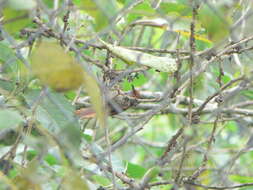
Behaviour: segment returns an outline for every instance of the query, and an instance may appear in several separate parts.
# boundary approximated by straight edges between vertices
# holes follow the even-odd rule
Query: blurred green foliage
[[[175,110],[169,113],[159,112],[133,136],[121,142],[139,126],[134,119],[145,119],[146,109],[138,109],[134,107],[120,115],[109,117],[105,110],[104,99],[104,64],[111,64],[109,68],[121,72],[127,69],[140,69],[140,64],[129,65],[105,51],[99,42],[98,37],[111,44],[126,47],[138,47],[155,56],[163,56],[165,54],[154,50],[176,51],[170,56],[182,64],[177,77],[175,73],[158,72],[154,69],[146,69],[121,78],[114,87],[122,93],[131,91],[133,86],[139,91],[147,91],[157,95],[165,90],[177,87],[179,79],[189,72],[190,39],[192,16],[192,4],[185,0],[163,1],[156,7],[158,1],[146,0],[140,2],[129,0],[72,0],[73,4],[67,5],[66,1],[41,0],[35,9],[32,0],[27,1],[22,7],[18,0],[0,1],[0,25],[0,165],[0,189],[32,189],[36,190],[51,189],[77,189],[83,190],[112,189],[114,181],[121,189],[130,186],[119,177],[121,175],[138,183],[146,177],[151,179],[150,183],[164,181],[174,183],[179,170],[181,170],[180,181],[186,176],[190,176],[202,165],[205,153],[208,159],[205,172],[200,175],[197,182],[207,186],[246,183],[253,183],[252,152],[252,104],[253,92],[251,86],[235,92],[221,103],[219,109],[214,112],[210,111],[219,103],[213,98],[199,117],[200,122],[189,126],[188,119],[189,101],[191,94],[188,86],[183,86],[178,94],[170,100],[172,104],[168,109]],[[252,3],[243,2],[240,6],[237,1],[224,1],[215,2],[209,1],[199,1],[195,23],[195,67],[200,68],[216,54],[234,42],[230,34],[236,31],[236,37],[246,38],[252,29],[251,22],[245,18],[246,28],[232,25],[248,10],[252,10]],[[251,62],[252,52],[241,53],[238,59],[231,53],[212,62],[198,77],[194,78],[192,87],[194,103],[192,109],[197,108],[210,96],[219,91],[221,86],[227,84],[239,76],[245,75],[251,83]],[[49,54],[52,50],[47,46],[44,54],[37,57],[41,64],[37,71],[40,75],[42,69],[46,69],[48,76],[65,61],[70,64],[67,54],[79,64],[78,69],[84,72],[73,74],[84,79],[83,85],[78,90],[71,88],[62,92],[47,87],[48,83],[41,82],[31,71],[29,65],[33,64],[30,55],[42,40],[54,41],[58,46],[64,47],[55,57]],[[95,118],[80,120],[75,113],[76,109],[83,106],[84,101],[86,105],[91,105],[96,113],[98,123]],[[156,26],[140,24],[132,25],[135,21],[156,19],[163,18],[169,23],[165,26]],[[155,107],[163,103],[158,97],[142,99],[141,105]],[[181,136],[174,142],[171,152],[166,153],[169,143],[181,127],[185,127]],[[209,142],[217,114],[220,118],[212,142]],[[150,187],[153,190],[166,190],[172,188],[173,184]],[[228,93],[238,87],[243,88],[244,83],[238,83],[229,86]],[[157,167],[162,161],[163,154],[167,154],[168,163],[161,167]],[[56,80],[62,85],[66,75],[60,73]],[[250,40],[247,45],[237,48],[241,50],[253,46]],[[247,102],[247,106],[232,107],[238,103],[241,104]],[[35,17],[44,23],[32,22]],[[48,66],[54,58],[55,62],[52,67]],[[209,53],[202,53],[208,49],[213,48]],[[110,166],[114,169],[114,180]],[[253,189],[250,187],[244,187],[239,189]],[[182,149],[185,142],[186,152]],[[187,52],[180,55],[180,51]],[[81,40],[75,43],[75,39]]]

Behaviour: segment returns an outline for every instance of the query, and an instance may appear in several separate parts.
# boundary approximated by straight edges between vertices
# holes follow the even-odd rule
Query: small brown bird
[[[138,99],[140,96],[137,90],[132,85],[132,92],[129,94],[122,93],[119,91],[111,91],[108,96],[107,94],[106,103],[107,101],[106,107],[108,111],[108,115],[110,115],[110,116],[118,114],[130,108],[135,106],[139,103]],[[82,119],[86,119],[93,118],[97,115],[96,114],[93,108],[89,107],[87,108],[83,108],[76,110],[75,114],[81,118]]]

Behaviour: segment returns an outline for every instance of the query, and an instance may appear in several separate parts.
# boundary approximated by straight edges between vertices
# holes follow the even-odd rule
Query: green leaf
[[[240,92],[242,93],[241,94],[249,98],[249,99],[253,99],[253,90],[244,90]]]
[[[230,22],[226,15],[227,11],[226,9],[222,9],[222,7],[215,8],[218,6],[209,6],[205,5],[200,9],[199,14],[199,20],[202,25],[207,31],[209,38],[215,42],[217,42],[225,38],[229,33],[229,24]]]
[[[242,183],[252,183],[253,179],[253,177],[244,176],[238,175],[230,175],[229,178],[230,180],[235,182]]]
[[[73,189],[78,190],[89,190],[89,188],[85,179],[81,177],[77,171],[74,171],[70,169],[69,170],[66,174],[62,183],[62,189],[65,190]]]
[[[0,79],[0,93],[6,95],[8,95],[6,93],[13,91],[15,88],[15,84],[12,83],[12,82]]]
[[[142,166],[128,162],[127,166],[127,170],[126,172],[128,176],[134,178],[138,178],[138,179],[142,178],[147,171],[147,169],[142,167]]]
[[[58,164],[59,163],[57,159],[52,155],[51,154],[47,154],[44,158],[44,159],[48,164],[52,166]]]
[[[11,34],[15,34],[25,27],[32,23],[30,19],[29,20],[29,15],[28,11],[24,10],[17,10],[6,7],[6,8],[3,9],[4,21],[4,26],[7,31]]]
[[[176,13],[178,17],[179,16],[184,16],[189,15],[187,16],[191,15],[191,7],[187,6],[184,2],[184,4],[180,3],[174,3],[166,2],[162,2],[160,5],[160,6],[159,10],[164,14],[172,13]]]
[[[0,43],[0,64],[4,64],[2,66],[3,75],[8,77],[6,78],[13,79],[12,82],[15,83],[17,79],[19,83],[21,82],[28,81],[30,76],[28,68],[19,60],[17,58],[13,50],[8,44],[3,41],[1,42]],[[16,74],[19,73],[20,73],[20,75]]]
[[[15,168],[14,168],[10,170],[8,174],[8,177],[12,179],[16,177],[18,174],[18,170]]]
[[[117,0],[117,2],[127,5],[130,3],[131,3],[135,0]]]
[[[210,48],[213,46],[213,42],[212,44],[210,40],[206,41],[208,40],[204,40],[196,38],[196,50],[201,51],[205,50],[205,49]],[[207,39],[206,37],[205,39]]]
[[[64,93],[65,96],[68,100],[73,101],[74,100],[76,96],[76,92],[74,91],[67,91],[69,92]]]
[[[91,0],[83,0],[80,2],[77,0],[74,2],[79,5],[79,7],[93,17],[95,21],[94,24],[95,29],[98,31],[109,25],[111,20],[115,15],[116,17],[117,10],[116,1],[114,0]]]
[[[149,169],[148,169],[144,176],[143,175],[143,179],[146,179],[144,180],[148,182],[149,181],[150,181],[157,176],[160,170],[160,168],[158,167],[153,167]]]
[[[139,77],[135,77],[133,81],[129,82],[129,80],[127,79],[124,80],[123,85],[123,90],[127,91],[132,89],[132,85],[134,85],[136,87],[141,86],[147,82],[149,80],[143,75],[145,74],[141,74],[139,75],[137,76]]]
[[[41,93],[39,90],[30,90],[25,93],[25,99],[30,106],[34,106],[34,102],[38,104],[35,114],[35,119],[40,123],[42,127],[48,130],[60,143],[64,147],[64,151],[68,152],[68,154],[71,154],[77,158],[80,154],[79,150],[79,146],[81,142],[81,134],[79,124],[77,119],[74,115],[74,107],[66,98],[63,94],[56,93],[48,90],[47,95],[40,97]]]
[[[132,22],[136,20],[138,18],[148,16],[146,17],[150,16],[149,17],[154,15],[156,11],[152,8],[151,3],[147,0],[143,1],[145,2],[139,4],[131,10],[129,14],[128,15],[128,19],[127,17],[128,22]]]
[[[44,4],[50,8],[53,8],[54,6],[54,1],[50,0],[43,0]],[[59,3],[63,2],[61,1],[63,0],[59,0]]]
[[[235,121],[228,121],[224,127],[226,128],[224,129],[228,129],[227,130],[234,133],[237,132],[238,128],[238,127]]]
[[[27,150],[27,155],[26,155],[28,160],[30,161],[34,159],[38,154],[38,151],[34,150],[29,150],[28,152]]]
[[[82,134],[82,138],[86,140],[88,142],[92,142],[92,136],[87,134]]]
[[[45,96],[41,98],[41,101],[36,111],[36,118],[42,125],[43,126],[53,131],[58,130],[58,131],[63,128],[70,125],[75,126],[77,127],[78,125],[76,118],[74,116],[74,108],[64,95],[50,91],[49,96]],[[37,102],[40,97],[40,95],[41,91],[39,90],[29,90],[24,95],[27,102],[31,107],[36,100]]]
[[[3,109],[1,110],[0,111],[0,129],[9,128],[14,128],[16,127],[24,121],[24,120],[20,114],[18,112],[11,109]]]
[[[102,186],[109,186],[111,184],[110,180],[109,180],[106,178],[102,176],[97,175],[93,175],[92,178],[94,181]]]
[[[15,130],[14,129],[6,128],[7,129],[1,130],[0,137],[0,144],[5,146],[9,146],[15,143],[19,135],[19,133]]]
[[[9,59],[14,58],[15,58],[15,55],[13,51],[6,43],[2,42],[0,42],[0,63],[3,63],[8,62]]]

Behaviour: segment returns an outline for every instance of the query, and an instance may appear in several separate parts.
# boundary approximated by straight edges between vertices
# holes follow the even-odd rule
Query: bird
[[[140,95],[138,91],[132,85],[132,89],[131,93],[126,93],[122,92],[119,90],[113,90],[105,94],[108,94],[105,99],[107,111],[108,115],[111,116],[116,115],[126,110],[139,104],[138,98],[140,98]],[[76,110],[75,113],[79,118],[84,119],[88,119],[96,117],[96,113],[94,109],[91,107],[87,107],[85,108],[81,108]]]

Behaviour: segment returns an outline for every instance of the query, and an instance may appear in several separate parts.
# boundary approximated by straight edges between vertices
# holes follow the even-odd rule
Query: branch
[[[200,184],[199,184],[192,182],[188,181],[184,181],[185,184],[189,184],[189,185],[201,187],[205,189],[214,189],[219,190],[234,189],[244,187],[253,186],[253,183],[248,183],[240,184],[232,186],[225,186],[221,187],[215,186],[208,186]]]

